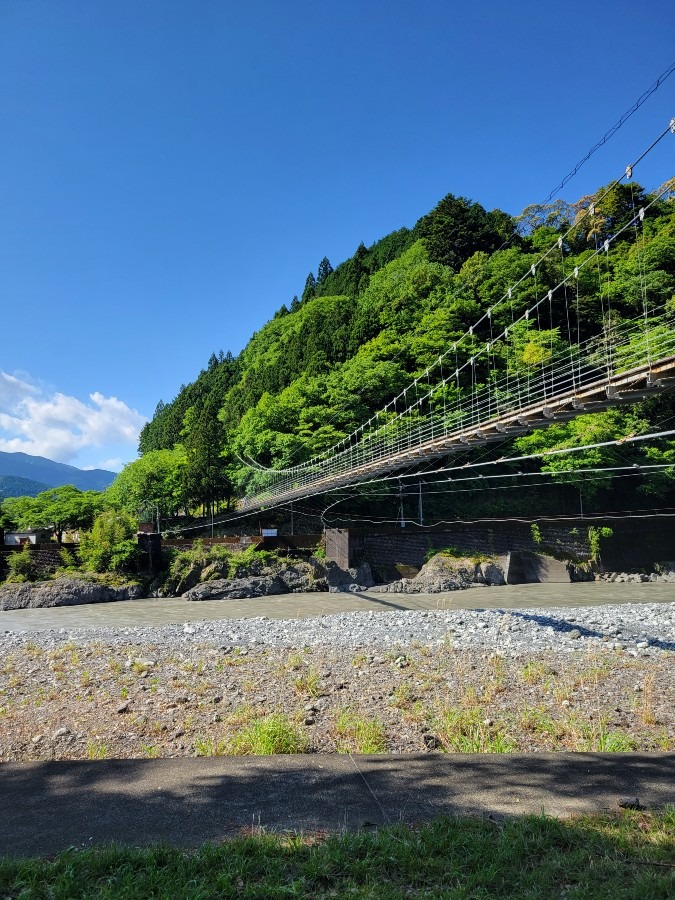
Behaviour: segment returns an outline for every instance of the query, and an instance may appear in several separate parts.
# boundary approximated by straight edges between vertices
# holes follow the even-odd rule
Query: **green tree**
[[[99,514],[94,521],[91,531],[82,533],[80,547],[80,555],[84,564],[89,570],[97,572],[113,572],[118,573],[135,571],[140,554],[137,538],[137,520],[130,514],[120,510],[108,510]]]
[[[493,252],[510,236],[515,233],[514,223],[506,214],[497,210],[489,213],[479,204],[464,197],[456,197],[452,194],[447,194],[432,211],[418,222],[415,230],[418,236],[424,238],[431,261],[450,266],[454,270],[458,270],[464,261],[477,251]]]
[[[3,505],[7,516],[21,529],[38,528],[53,529],[58,543],[61,544],[64,531],[91,527],[94,517],[102,509],[104,502],[102,493],[94,491],[82,491],[71,484],[46,490],[33,498],[24,497],[8,499]]]
[[[106,502],[113,507],[135,515],[144,514],[152,519],[158,510],[164,516],[173,515],[186,506],[186,498],[183,481],[183,471],[187,463],[186,452],[179,446],[171,450],[159,450],[151,451],[126,466],[117,476],[105,493]]]
[[[320,263],[318,268],[316,282],[317,286],[322,286],[328,277],[334,270],[328,258],[324,256]]]
[[[317,282],[314,275],[311,271],[307,276],[302,296],[302,301],[303,303],[315,296],[316,292]]]
[[[233,491],[223,455],[225,448],[225,429],[218,417],[218,409],[215,398],[201,408],[191,407],[187,412],[184,420],[183,443],[185,454],[185,464],[182,470],[182,476],[185,495],[189,503],[202,505],[207,514],[215,513],[220,502],[226,501],[229,506]]]

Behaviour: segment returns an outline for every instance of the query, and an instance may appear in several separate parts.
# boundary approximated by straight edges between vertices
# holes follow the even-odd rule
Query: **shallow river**
[[[494,587],[476,587],[468,590],[434,594],[402,595],[367,592],[357,594],[341,593],[303,593],[242,600],[210,600],[202,602],[190,602],[183,599],[151,599],[32,610],[0,611],[0,631],[34,631],[112,626],[162,625],[264,616],[277,619],[298,618],[354,611],[389,611],[413,609],[471,609],[582,606],[623,603],[654,603],[675,601],[675,585],[646,583],[637,584],[581,583],[577,584],[537,584]]]

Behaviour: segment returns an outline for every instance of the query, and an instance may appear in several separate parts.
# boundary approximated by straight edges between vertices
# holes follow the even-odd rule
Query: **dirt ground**
[[[513,657],[490,653],[415,645],[402,651],[367,654],[314,648],[301,651],[215,649],[208,647],[172,648],[147,645],[122,648],[90,643],[84,646],[68,645],[49,651],[30,645],[0,661],[0,761],[100,758],[133,758],[300,751],[321,752],[513,751],[675,749],[675,670],[672,653],[636,658],[620,651],[522,654]]]

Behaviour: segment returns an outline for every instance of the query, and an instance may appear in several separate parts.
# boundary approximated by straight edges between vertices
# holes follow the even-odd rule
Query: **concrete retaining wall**
[[[477,523],[430,530],[411,527],[370,532],[353,530],[349,532],[349,561],[351,566],[363,561],[373,566],[422,566],[428,551],[452,547],[469,554],[482,553],[494,555],[517,551],[542,553],[568,559],[589,560],[592,554],[588,528],[611,527],[613,536],[600,539],[600,557],[598,565],[608,571],[645,570],[653,571],[654,563],[675,559],[675,519],[654,516],[641,518],[591,520],[539,521],[533,531],[531,523]]]

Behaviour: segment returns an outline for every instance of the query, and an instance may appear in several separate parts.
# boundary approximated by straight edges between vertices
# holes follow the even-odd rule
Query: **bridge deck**
[[[669,356],[652,363],[645,364],[617,374],[604,377],[582,387],[527,406],[499,414],[489,421],[465,428],[459,428],[377,459],[358,464],[346,471],[317,478],[309,483],[288,490],[244,499],[238,506],[239,511],[251,511],[275,506],[308,496],[347,486],[430,459],[458,452],[495,441],[501,441],[581,415],[640,400],[675,387],[675,356]]]

